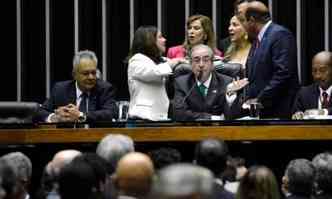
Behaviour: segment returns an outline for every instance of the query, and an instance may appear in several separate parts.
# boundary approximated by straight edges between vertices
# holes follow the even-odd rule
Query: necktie
[[[88,97],[87,93],[82,93],[81,96],[81,101],[79,107],[79,111],[85,113],[87,112],[88,108],[88,104],[87,100],[88,102]]]
[[[256,38],[256,39],[253,45],[254,45],[253,48],[254,48],[253,55],[256,54],[257,50],[259,47],[260,46],[260,42],[259,38]]]
[[[201,85],[197,88],[199,88],[199,93],[200,91],[201,95],[205,97],[207,93],[207,91],[206,93],[207,89],[205,85],[203,84],[199,84]]]
[[[322,100],[323,98],[322,103],[322,108],[325,109],[323,108],[328,108],[329,106],[328,94],[324,91],[322,94]]]

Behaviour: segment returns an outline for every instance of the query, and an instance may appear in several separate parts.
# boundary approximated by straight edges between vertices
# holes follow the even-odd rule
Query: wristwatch
[[[80,112],[78,120],[80,122],[85,122],[87,117],[85,113],[81,112]]]

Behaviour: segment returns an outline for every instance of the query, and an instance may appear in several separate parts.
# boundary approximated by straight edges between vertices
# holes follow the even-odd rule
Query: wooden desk
[[[47,128],[25,129],[0,129],[0,144],[27,144],[50,143],[78,143],[97,142],[106,135],[111,133],[124,134],[130,136],[137,142],[166,142],[189,141],[198,141],[207,138],[218,138],[226,140],[238,141],[251,140],[249,141],[272,140],[280,141],[297,140],[332,140],[332,125],[266,125],[253,126],[255,125],[245,126],[204,126],[160,127],[147,127],[125,128],[91,128],[87,129],[81,128]]]

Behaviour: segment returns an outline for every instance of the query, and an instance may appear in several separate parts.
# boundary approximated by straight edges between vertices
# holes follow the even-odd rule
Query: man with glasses
[[[117,113],[118,113],[114,98],[114,88],[110,83],[103,81],[97,78],[97,59],[95,53],[91,51],[86,50],[78,52],[74,57],[73,62],[73,74],[74,80],[65,81],[56,83],[52,91],[50,98],[45,101],[40,110],[36,121],[49,122],[87,122],[106,121],[110,121],[117,118]]]
[[[189,74],[183,75],[176,78],[174,84],[175,91],[173,105],[174,119],[180,121],[207,120],[221,120],[225,118],[228,119],[234,118],[237,114],[239,110],[238,99],[236,92],[244,87],[249,82],[245,79],[237,81],[232,83],[232,78],[215,72],[213,62],[213,52],[211,48],[205,45],[201,44],[192,48],[191,58],[192,72]]]

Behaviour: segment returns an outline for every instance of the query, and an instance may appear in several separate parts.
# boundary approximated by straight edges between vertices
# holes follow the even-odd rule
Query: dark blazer
[[[174,82],[174,86],[175,92],[173,102],[173,119],[180,121],[191,121],[199,119],[210,119],[212,115],[220,115],[224,112],[226,119],[231,119],[235,113],[235,108],[233,113],[232,107],[237,103],[237,100],[234,101],[231,107],[228,106],[225,95],[226,87],[233,79],[224,75],[213,72],[211,81],[206,98],[199,93],[197,84],[193,73],[188,74],[177,77]]]
[[[276,24],[272,23],[267,29],[260,43],[259,47],[255,50],[255,45],[252,46],[248,57],[246,71],[249,81],[250,82],[246,93],[248,98],[257,98],[263,104],[264,108],[261,113],[262,118],[266,117],[289,118],[291,115],[291,110],[296,93],[299,86],[297,72],[297,59],[296,42],[291,32],[285,28]]]
[[[115,91],[113,87],[110,83],[101,80],[97,80],[96,86],[91,90],[89,98],[89,110],[87,116],[87,122],[104,121],[110,121],[114,118],[115,120],[118,116],[118,110],[114,99]],[[44,122],[49,114],[53,113],[58,107],[67,105],[71,103],[76,105],[76,88],[74,79],[69,81],[64,81],[56,83],[53,88],[51,94],[50,98],[46,100],[40,109],[37,120]]]
[[[315,83],[308,86],[304,87],[301,88],[297,94],[292,111],[292,113],[299,111],[303,112],[308,109],[318,109],[318,100],[320,96],[319,85],[316,83]],[[331,102],[328,109],[328,114],[331,115],[332,113],[332,104]]]

